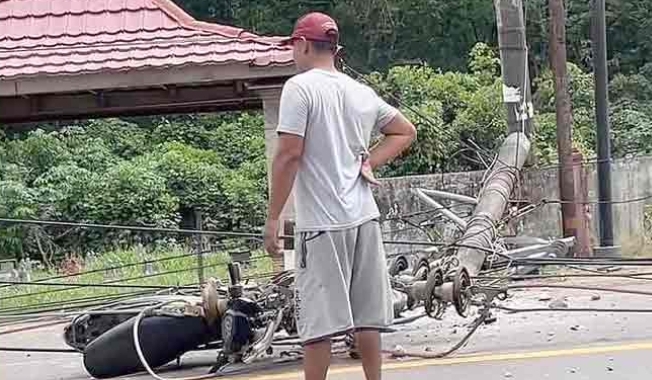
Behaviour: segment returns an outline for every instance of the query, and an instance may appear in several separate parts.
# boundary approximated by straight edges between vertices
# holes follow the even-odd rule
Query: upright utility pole
[[[598,164],[598,185],[600,240],[600,249],[595,251],[608,256],[615,254],[614,243],[611,197],[610,136],[610,131],[608,115],[607,64],[605,0],[593,0],[592,42],[594,66],[597,136]]]
[[[568,87],[566,40],[565,22],[566,18],[564,0],[549,0],[550,28],[549,42],[550,56],[550,62],[554,78],[557,134],[557,147],[560,165],[558,173],[560,198],[562,202],[561,206],[564,237],[577,236],[578,207],[574,202],[574,182],[572,148],[572,123],[571,102]]]

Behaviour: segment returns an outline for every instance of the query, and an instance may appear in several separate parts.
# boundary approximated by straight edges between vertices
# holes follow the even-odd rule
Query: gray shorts
[[[391,289],[383,246],[380,226],[377,221],[371,221],[357,227],[343,230],[322,232],[305,232],[297,234],[295,248],[296,267],[295,314],[299,337],[302,343],[306,344],[360,329],[376,329],[384,332],[393,322],[393,309]]]

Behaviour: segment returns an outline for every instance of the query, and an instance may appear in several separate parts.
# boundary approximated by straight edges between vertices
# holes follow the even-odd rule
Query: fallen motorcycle
[[[238,263],[229,264],[230,284],[225,286],[215,279],[209,279],[198,294],[162,295],[138,298],[112,306],[107,310],[83,314],[76,317],[64,328],[64,339],[69,346],[83,353],[84,366],[88,373],[96,378],[108,378],[126,375],[163,365],[192,350],[209,349],[221,349],[214,371],[230,362],[250,362],[269,351],[275,332],[284,331],[288,336],[296,333],[292,303],[292,288],[293,278],[291,272],[281,272],[264,285],[243,285],[240,280],[240,268]]]
[[[288,341],[293,339],[297,332],[294,316],[294,277],[291,271],[280,272],[264,285],[242,285],[239,263],[230,263],[229,268],[230,284],[224,285],[215,279],[209,279],[200,291],[188,294],[163,295],[135,298],[116,305],[108,305],[107,309],[82,314],[75,317],[64,329],[64,337],[66,344],[83,354],[84,367],[91,376],[100,379],[123,376],[162,366],[191,351],[213,349],[218,350],[216,362],[210,372],[216,372],[231,364],[239,363],[250,364],[257,359],[274,354],[273,342],[277,339]],[[394,289],[395,315],[399,315],[406,307],[407,293]],[[350,335],[346,342],[353,355],[353,345]]]

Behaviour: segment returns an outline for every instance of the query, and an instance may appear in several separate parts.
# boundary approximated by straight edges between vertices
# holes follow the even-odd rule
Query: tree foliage
[[[507,129],[505,110],[502,100],[502,85],[496,51],[479,42],[469,53],[467,72],[441,72],[427,65],[401,66],[393,67],[385,75],[375,72],[367,77],[375,89],[395,104],[416,124],[419,139],[407,152],[381,171],[383,176],[396,176],[484,169],[504,137]],[[652,150],[652,84],[646,77],[651,70],[647,65],[640,73],[629,75],[617,74],[610,84],[611,115],[610,120],[613,133],[612,152],[616,158],[633,153],[644,154]],[[568,63],[569,89],[572,105],[573,127],[573,145],[587,158],[595,157],[596,138],[594,88],[593,75],[576,64]],[[550,69],[544,68],[533,82],[535,117],[533,148],[539,164],[546,165],[557,162],[555,101],[554,81]]]
[[[35,130],[5,138],[0,145],[0,217],[160,227],[179,227],[196,211],[200,211],[211,228],[234,230],[250,230],[259,226],[264,218],[267,188],[263,126],[262,116],[257,113],[240,113],[221,117],[214,115],[195,115],[134,121],[115,119],[94,120],[64,127],[58,131]],[[161,238],[154,234],[134,234],[114,231],[56,227],[31,227],[17,225],[1,229],[0,246],[3,256],[33,255],[47,262],[67,253],[84,253]]]
[[[494,2],[483,0],[340,0],[336,1],[314,0],[290,0],[279,2],[260,0],[173,0],[197,19],[241,27],[264,35],[289,35],[296,19],[306,12],[314,10],[328,12],[336,18],[340,26],[347,56],[352,64],[364,70],[385,70],[396,63],[419,61],[444,70],[467,70],[466,55],[478,41],[493,46],[497,45],[497,35]],[[647,31],[652,22],[652,3],[645,0],[611,0],[606,3],[607,19],[608,53],[612,73],[632,74],[648,62],[652,49],[652,36]],[[567,44],[569,61],[589,70],[592,66],[590,26],[591,18],[590,2],[585,0],[567,0]],[[524,3],[528,41],[534,76],[548,64],[548,16],[546,0],[525,0]]]

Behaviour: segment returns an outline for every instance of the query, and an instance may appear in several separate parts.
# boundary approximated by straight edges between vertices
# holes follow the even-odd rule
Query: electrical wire
[[[31,352],[54,353],[68,353],[83,354],[78,351],[73,349],[66,349],[44,348],[39,348],[33,347],[35,348],[13,347],[0,347],[0,352],[4,351],[5,352]]]
[[[133,296],[124,296],[108,299],[101,302],[90,303],[86,303],[69,308],[75,310],[75,308],[83,308],[83,309],[74,311],[62,312],[61,310],[66,308],[67,305],[60,306],[55,308],[47,309],[40,309],[33,311],[18,313],[15,312],[10,316],[8,311],[0,314],[0,319],[9,315],[9,319],[21,318],[21,323],[27,319],[38,318],[43,318],[44,316],[57,317],[64,317],[67,315],[77,315],[87,313],[98,313],[98,311],[109,310],[122,304],[124,299],[133,299]],[[152,291],[141,292],[134,295],[144,297],[143,304],[149,304],[146,300],[148,296],[152,296],[161,295],[165,291],[178,293],[179,296],[183,296],[183,290],[172,286],[166,289],[152,292]],[[180,286],[181,287],[197,286],[197,284],[188,283]],[[135,307],[141,304],[128,303],[130,307]],[[119,315],[126,309],[120,309]],[[108,314],[114,313],[111,310]],[[53,314],[45,314],[47,313],[55,313]],[[60,313],[68,313],[63,315]]]
[[[22,327],[6,330],[4,330],[0,331],[0,335],[6,335],[18,333],[33,330],[59,325],[66,323],[68,323],[68,321],[53,321],[55,322],[49,321],[51,322],[48,322],[33,326]]]
[[[133,314],[135,315],[142,310],[140,309],[121,309],[117,310],[84,310],[64,312],[47,312],[31,314],[4,314],[0,315],[0,320],[4,320],[21,319],[27,315],[31,315],[40,317],[61,318],[67,318],[82,315],[116,315]]]
[[[157,285],[135,284],[127,285],[129,284],[91,284],[79,283],[69,284],[58,282],[54,282],[12,281],[0,281],[0,284],[4,284],[17,286],[20,285],[43,286],[59,286],[77,288],[115,288],[119,289],[128,288],[155,289],[168,289],[170,286]],[[141,277],[133,277],[135,278],[125,279],[119,281],[128,281],[138,279]],[[0,298],[0,300],[6,300],[11,298],[10,296],[5,298]],[[166,272],[156,273],[160,275],[165,274],[170,274]],[[194,270],[195,268],[185,269],[184,271]],[[184,289],[193,289],[195,288],[188,287]],[[34,295],[38,293],[30,293],[30,295]],[[171,272],[175,273],[176,271]]]
[[[151,263],[156,263],[163,262],[185,257],[198,256],[194,253],[189,253],[191,254],[186,254],[166,257],[157,259],[147,260],[136,263],[132,263],[115,266],[84,271],[70,274],[55,276],[48,277],[34,280],[33,282],[43,282],[48,281],[82,276],[90,274],[105,272],[137,266],[144,265]],[[7,287],[12,285],[3,284],[0,288]]]
[[[38,282],[55,280],[82,276],[90,274],[110,271],[122,269],[149,264],[164,262],[187,257],[194,257],[198,256],[198,253],[194,252],[190,253],[146,260],[138,262],[118,265],[73,273],[37,279],[33,282]],[[227,247],[230,249],[246,247],[244,243],[243,245],[236,247]],[[212,250],[211,250],[201,252],[201,254],[205,254],[212,253]],[[222,242],[218,242],[217,245],[226,248]],[[0,286],[0,288],[11,286],[5,284]]]
[[[646,291],[611,288],[597,287],[591,286],[569,285],[543,284],[530,284],[526,285],[510,285],[503,288],[507,290],[530,289],[537,289],[542,288],[555,289],[578,290],[588,291],[595,292],[608,292],[624,294],[637,295],[652,296],[652,292]]]
[[[175,234],[198,235],[203,235],[223,237],[234,237],[246,239],[249,238],[263,238],[262,234],[235,232],[204,230],[198,230],[180,229],[145,226],[113,225],[106,224],[71,222],[31,219],[5,218],[0,218],[0,223],[25,224],[59,226],[104,229],[112,229],[147,232],[157,232]]]
[[[560,204],[580,204],[584,205],[591,204],[625,204],[636,203],[646,201],[652,198],[652,193],[651,195],[647,195],[639,197],[629,199],[617,200],[603,201],[595,200],[565,201],[556,199],[552,200],[546,199],[542,199],[541,202],[545,204],[553,204],[551,203]]]
[[[572,261],[569,259],[544,259],[530,258],[521,259],[513,258],[514,263],[521,265],[536,266],[546,266],[555,265],[560,266],[575,265],[598,266],[614,265],[623,266],[639,266],[652,265],[649,261],[629,261],[625,260],[613,261],[595,261],[595,262],[587,260],[584,262]]]
[[[117,229],[134,229],[161,232],[170,232],[177,233],[180,231],[184,233],[190,233],[224,235],[237,234],[238,237],[247,238],[262,238],[262,235],[251,233],[236,233],[220,231],[200,230],[202,231],[190,230],[160,229],[158,228],[127,226],[105,225],[97,224],[93,225],[78,223],[81,226],[96,228]],[[11,219],[7,218],[0,218],[0,222],[4,222],[18,224],[31,224],[54,225],[59,225],[63,223],[67,225],[77,225],[77,223],[39,220]],[[403,245],[424,245],[426,246],[437,245],[431,242],[418,241],[386,240],[382,242],[386,244]],[[281,236],[278,238],[287,239],[294,239],[294,236]]]
[[[620,309],[612,308],[614,309],[602,308],[513,308],[497,305],[492,307],[510,313],[541,312],[581,312],[604,313],[652,313],[652,309]]]
[[[99,296],[93,296],[77,298],[67,301],[55,300],[57,301],[44,302],[36,304],[31,304],[12,307],[0,308],[0,314],[11,312],[33,310],[40,310],[44,307],[57,305],[57,309],[68,308],[72,305],[83,304],[86,302],[103,300],[104,301],[130,297],[138,295],[147,294],[152,293],[149,291],[134,291],[132,292],[125,292]],[[65,302],[65,304],[61,304]]]
[[[537,275],[510,275],[507,279],[514,280],[554,279],[557,278],[593,278],[597,277],[602,278],[618,278],[638,280],[648,281],[652,281],[652,278],[643,276],[652,276],[652,272],[643,272],[645,273],[640,273],[628,275],[616,274],[598,274],[594,273],[588,274],[559,274]],[[505,279],[507,277],[499,276],[494,276],[480,275],[470,278],[478,280],[486,280]]]
[[[103,282],[99,284],[84,284],[48,283],[44,286],[59,286],[68,287],[68,289],[57,289],[40,292],[27,293],[10,296],[0,297],[0,301],[4,300],[22,298],[37,295],[51,294],[78,288],[89,287],[127,288],[134,288],[165,289],[169,288],[170,286],[160,288],[160,285],[145,285],[141,286],[137,285],[115,284],[121,282],[157,277],[165,275],[172,274],[194,271],[202,269],[224,266],[224,263],[218,263],[207,265],[168,271],[145,275],[108,281]],[[20,282],[0,281],[0,284],[22,285]],[[24,285],[37,286],[43,286],[44,283],[27,283]]]

